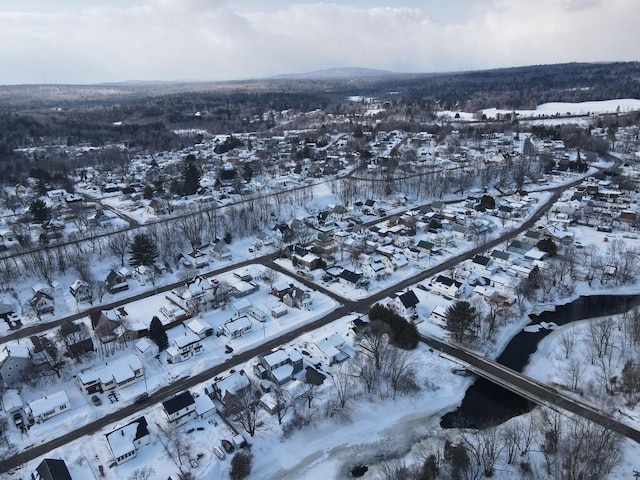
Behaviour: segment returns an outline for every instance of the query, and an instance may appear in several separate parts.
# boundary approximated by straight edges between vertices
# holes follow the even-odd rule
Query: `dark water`
[[[458,409],[443,416],[441,423],[442,428],[462,427],[473,428],[481,428],[502,423],[508,419],[531,410],[534,404],[524,398],[479,377],[467,391],[462,403]],[[622,313],[640,304],[640,295],[595,295],[593,296],[583,296],[570,303],[556,307],[555,311],[544,312],[539,315],[530,315],[532,325],[547,322],[562,325],[583,319]],[[497,360],[501,364],[521,372],[528,362],[531,354],[536,351],[538,343],[552,331],[542,328],[539,332],[533,333],[522,331],[511,340]]]

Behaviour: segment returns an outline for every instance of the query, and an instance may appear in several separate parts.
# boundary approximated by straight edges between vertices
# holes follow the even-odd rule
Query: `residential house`
[[[185,327],[191,332],[197,335],[201,339],[208,337],[213,335],[214,331],[213,327],[205,321],[196,318],[189,321],[185,323]]]
[[[157,344],[153,341],[146,337],[144,337],[136,341],[134,345],[134,350],[137,356],[144,360],[148,360],[155,357],[159,354],[159,348]]]
[[[198,419],[204,419],[217,412],[217,409],[212,399],[207,395],[201,395],[195,398],[195,405],[196,415]]]
[[[238,410],[237,402],[234,400],[239,396],[244,395],[251,387],[250,381],[242,370],[240,370],[230,375],[223,379],[213,383],[211,391],[205,390],[210,396],[218,400],[225,408],[225,413],[228,414],[233,413]]]
[[[338,279],[340,283],[356,288],[363,288],[368,285],[368,280],[360,273],[356,273],[346,268],[339,274]]]
[[[232,339],[241,336],[245,333],[249,332],[252,328],[252,324],[250,319],[246,316],[242,316],[238,318],[227,322],[220,326],[218,334],[220,335],[224,335]]]
[[[98,310],[94,310],[89,313],[92,328],[101,342],[101,343],[105,343],[116,340],[118,336],[117,329],[122,325],[115,312],[111,310],[107,311]]]
[[[192,267],[197,268],[204,268],[208,266],[210,262],[210,257],[205,253],[198,249],[196,249],[188,253],[182,253],[178,254],[178,259],[183,265]]]
[[[154,267],[143,265],[139,265],[134,267],[133,275],[140,284],[144,286],[148,283],[153,283],[157,274]]]
[[[170,363],[177,363],[186,360],[203,352],[203,348],[200,337],[194,333],[193,333],[178,337],[173,341],[173,345],[167,349],[167,361]]]
[[[302,268],[309,271],[319,268],[321,260],[316,254],[312,253],[307,253],[302,256],[298,256],[295,252],[292,256],[292,261],[294,265],[296,264]]]
[[[275,241],[275,240],[272,236],[267,233],[263,231],[264,232],[259,232],[256,237],[256,244],[262,246],[269,246],[274,245]]]
[[[2,394],[2,405],[4,410],[6,414],[10,417],[17,413],[22,415],[24,408],[24,404],[17,389],[6,389]]]
[[[491,258],[494,263],[502,267],[507,267],[511,265],[511,257],[510,253],[500,250],[494,249],[491,254]]]
[[[479,275],[485,276],[490,275],[500,268],[499,266],[493,264],[491,258],[483,255],[477,254],[472,259],[468,264],[469,269]]]
[[[42,290],[40,290],[33,295],[29,302],[31,307],[38,317],[42,315],[54,313],[54,300],[52,295]]]
[[[420,249],[416,247],[408,247],[404,248],[403,252],[406,257],[406,258],[411,260],[416,261],[424,259],[426,255],[424,250]]]
[[[305,310],[311,310],[311,308],[313,301],[308,291],[305,291],[298,287],[293,286],[290,290],[282,299],[283,303],[289,307],[294,308]]]
[[[534,247],[531,243],[519,240],[512,240],[508,246],[507,251],[511,253],[515,253],[521,255],[525,254]]]
[[[116,270],[111,270],[107,276],[104,282],[107,290],[110,294],[113,294],[124,291],[130,289],[126,277],[120,273],[115,271]]]
[[[432,291],[450,299],[458,298],[462,295],[463,288],[461,283],[449,277],[443,275],[439,275],[431,281],[430,286]]]
[[[215,258],[222,261],[227,260],[232,260],[232,253],[228,246],[223,243],[219,241],[219,242],[215,243],[211,249],[211,255]]]
[[[254,365],[254,372],[259,379],[267,379],[277,385],[282,385],[293,379],[294,375],[302,371],[303,365],[302,355],[298,351],[291,349],[286,350],[282,349],[278,349],[268,354],[259,356],[258,359],[258,364]]]
[[[112,361],[102,366],[86,370],[76,375],[76,378],[82,392],[86,394],[90,394],[112,390],[116,388],[124,388],[136,382],[140,379],[144,377],[144,368],[139,357],[133,354],[129,354]]]
[[[416,244],[416,248],[423,251],[429,256],[431,256],[439,254],[440,250],[440,248],[433,243],[426,240],[421,240]]]
[[[399,314],[406,318],[409,318],[416,314],[416,307],[420,301],[413,290],[408,290],[408,291],[396,296],[392,302],[392,308]]]
[[[279,318],[287,314],[288,312],[287,306],[283,304],[279,304],[271,308],[271,316],[274,318]]]
[[[239,317],[247,313],[252,308],[252,304],[247,298],[243,298],[231,304],[232,309],[234,312],[234,316]]]
[[[274,284],[271,289],[271,293],[275,296],[282,300],[283,297],[289,292],[292,287],[292,284],[283,281],[279,281]]]
[[[363,275],[368,278],[374,280],[380,280],[386,278],[389,274],[386,266],[380,258],[376,259],[369,257],[368,261],[364,262],[361,266]]]
[[[345,340],[337,333],[335,333],[321,340],[314,342],[303,342],[300,346],[301,352],[305,351],[312,357],[317,359],[324,364],[328,366],[344,361],[350,357],[345,350]]]
[[[243,280],[235,283],[231,287],[231,295],[237,298],[241,298],[252,294],[258,290],[259,288],[258,284],[252,281],[248,282]]]
[[[190,419],[197,417],[195,399],[189,391],[185,391],[161,403],[170,425],[174,427],[184,424]]]
[[[28,347],[21,345],[7,344],[0,352],[0,380],[10,387],[21,384],[24,378],[24,374],[32,364],[32,360],[31,353]]]
[[[197,275],[184,286],[172,291],[172,294],[175,295],[176,301],[183,308],[193,314],[213,307],[215,298],[215,290],[211,281],[201,276]]]
[[[157,198],[152,198],[147,207],[148,213],[152,215],[160,215],[168,213],[169,209],[168,205],[162,200]]]
[[[74,298],[76,302],[91,302],[93,299],[93,294],[92,287],[86,282],[80,279],[77,279],[70,285],[69,290],[71,294]]]
[[[55,459],[47,458],[42,460],[35,470],[31,473],[30,480],[73,480],[63,459]]]
[[[30,421],[30,422],[41,423],[69,409],[70,405],[69,399],[65,391],[64,390],[51,394],[40,399],[27,403],[26,413]]]
[[[142,446],[150,444],[150,437],[146,418],[142,416],[128,424],[106,435],[107,443],[117,465],[120,465],[136,457],[138,448]]]

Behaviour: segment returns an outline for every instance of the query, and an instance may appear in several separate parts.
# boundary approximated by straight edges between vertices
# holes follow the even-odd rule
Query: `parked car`
[[[149,396],[147,392],[145,392],[139,395],[134,399],[134,403],[137,404],[142,403],[148,400]]]
[[[96,395],[93,395],[91,398],[91,400],[95,406],[100,406],[102,403],[101,399]]]
[[[198,467],[198,463],[196,459],[190,459],[189,461],[190,465],[192,468],[196,468]]]
[[[215,446],[214,446],[213,450],[215,455],[221,460],[224,460],[225,458],[225,454],[219,447]]]
[[[235,449],[232,443],[229,441],[225,439],[224,438],[221,442],[222,446],[227,453],[229,454],[233,453]]]

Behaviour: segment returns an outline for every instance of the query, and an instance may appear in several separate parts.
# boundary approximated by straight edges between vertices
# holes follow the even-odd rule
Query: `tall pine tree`
[[[145,234],[136,234],[132,242],[130,248],[130,265],[135,266],[133,267],[142,265],[149,266],[153,265],[159,256],[158,250],[156,244],[150,236]]]
[[[165,329],[160,320],[157,316],[154,316],[151,321],[149,328],[149,338],[156,343],[161,351],[166,349],[169,343],[167,335]]]

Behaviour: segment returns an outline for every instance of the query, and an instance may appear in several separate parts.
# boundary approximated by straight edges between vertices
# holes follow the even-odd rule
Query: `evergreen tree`
[[[167,335],[165,329],[160,320],[157,316],[154,316],[151,321],[149,328],[149,338],[156,343],[161,351],[166,349],[169,343]]]
[[[192,195],[196,193],[199,187],[199,183],[201,176],[199,169],[195,165],[192,161],[186,161],[183,172],[183,186],[185,195]]]
[[[478,315],[476,309],[469,302],[463,301],[459,301],[448,307],[445,314],[446,318],[446,328],[453,334],[454,340],[461,342],[467,334],[468,334]]]
[[[136,234],[132,242],[130,248],[130,265],[135,266],[133,267],[142,265],[149,266],[154,264],[159,255],[156,244],[150,236],[145,234]]]
[[[50,219],[51,215],[50,209],[42,199],[36,199],[30,204],[29,211],[33,218],[36,223],[43,223]]]

